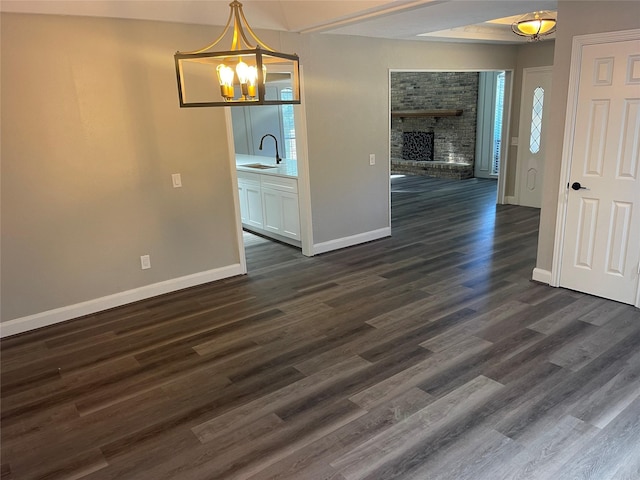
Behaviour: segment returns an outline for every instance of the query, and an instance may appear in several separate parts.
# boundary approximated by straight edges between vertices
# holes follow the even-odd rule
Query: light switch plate
[[[375,154],[370,154],[369,157],[369,165],[375,165]]]
[[[181,176],[181,174],[179,173],[175,173],[173,174],[172,175],[172,184],[174,188],[177,188],[182,187]]]

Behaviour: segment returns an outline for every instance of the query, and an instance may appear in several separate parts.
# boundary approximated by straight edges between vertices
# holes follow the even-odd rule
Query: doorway
[[[242,106],[226,108],[227,138],[235,193],[238,247],[240,254],[240,261],[244,274],[247,270],[245,244],[255,245],[263,241],[286,243],[292,250],[307,256],[313,256],[313,239],[311,219],[305,108],[304,103],[304,87],[301,80],[301,104],[273,106]],[[286,88],[279,88],[278,97],[285,99],[289,93]],[[278,147],[278,152],[283,159],[279,164],[276,160],[276,140]],[[248,225],[251,232],[247,234],[243,228]],[[273,176],[263,175],[266,171],[271,172]],[[254,238],[257,232],[261,239]],[[247,164],[252,165],[257,168],[249,168]]]
[[[450,179],[486,178],[496,180],[497,203],[504,203],[506,160],[508,149],[503,148],[507,140],[511,101],[512,71],[499,70],[479,71],[401,70],[390,70],[390,154],[392,174],[424,175]],[[417,158],[405,159],[405,144],[408,140],[412,146],[408,151],[413,155],[417,151],[430,151],[429,145],[423,148],[414,148],[415,139],[421,138],[418,134],[434,136],[431,161],[421,161]]]

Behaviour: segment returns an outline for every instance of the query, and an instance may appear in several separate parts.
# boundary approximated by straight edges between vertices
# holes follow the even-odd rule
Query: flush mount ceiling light
[[[537,12],[533,12],[525,15],[512,24],[512,29],[514,33],[520,36],[528,37],[530,41],[538,41],[543,37],[555,32],[556,28],[556,20],[553,14],[548,11],[541,11]]]
[[[180,107],[209,107],[243,105],[276,105],[300,103],[299,73],[299,57],[295,54],[288,54],[277,52],[260,40],[252,30],[244,15],[241,2],[234,1],[229,4],[231,10],[227,23],[219,37],[206,47],[191,52],[178,52],[174,55],[176,70]],[[230,50],[216,52],[212,51],[228,34],[233,23],[233,27]],[[245,30],[256,44],[251,44]]]

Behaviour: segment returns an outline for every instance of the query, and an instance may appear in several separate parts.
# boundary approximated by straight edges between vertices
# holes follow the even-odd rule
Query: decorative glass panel
[[[534,154],[539,152],[540,148],[541,136],[542,121],[544,97],[544,90],[542,87],[538,87],[534,90],[533,101],[532,116],[530,140],[530,152]]]

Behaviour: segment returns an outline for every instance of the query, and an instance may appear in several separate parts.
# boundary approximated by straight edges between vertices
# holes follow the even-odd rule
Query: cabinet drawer
[[[254,184],[258,186],[260,185],[260,179],[261,175],[260,174],[241,171],[237,171],[237,178],[239,182]]]
[[[282,177],[266,175],[260,175],[262,188],[266,188],[271,189],[293,193],[297,193],[297,179],[295,178]]]

